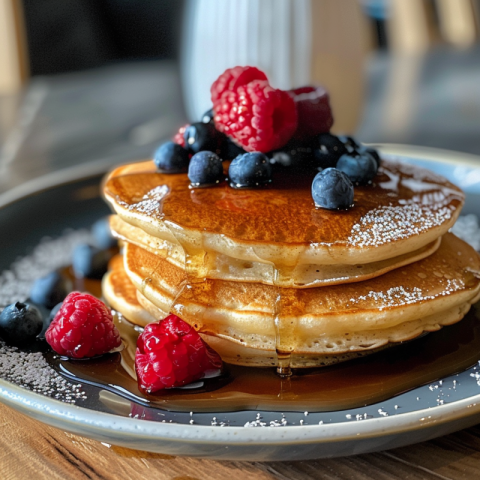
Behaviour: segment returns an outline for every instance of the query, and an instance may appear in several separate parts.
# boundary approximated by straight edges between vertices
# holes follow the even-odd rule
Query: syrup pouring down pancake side
[[[123,262],[117,259],[103,282],[103,293],[108,302],[131,322],[143,326],[172,312],[196,328],[207,342],[229,363],[253,366],[278,366],[284,374],[290,368],[327,365],[368,353],[456,322],[464,316],[480,294],[480,258],[474,250],[448,231],[457,219],[464,201],[463,192],[447,180],[424,169],[384,159],[372,186],[355,187],[354,207],[345,211],[332,211],[316,208],[310,194],[310,183],[281,174],[266,190],[238,190],[222,184],[209,188],[191,188],[186,174],[160,174],[151,161],[122,166],[114,170],[104,182],[104,195],[117,214],[111,218],[112,231],[125,243]]]

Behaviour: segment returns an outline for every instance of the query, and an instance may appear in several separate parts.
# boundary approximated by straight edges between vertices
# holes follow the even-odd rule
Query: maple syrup
[[[132,370],[136,332],[130,324],[124,322],[120,324],[121,335],[126,345],[122,352],[112,353],[95,359],[83,360],[69,360],[47,353],[47,359],[58,372],[74,381],[92,384],[117,394],[139,404],[171,411],[215,412],[248,410],[291,411],[333,411],[355,408],[377,403],[422,385],[428,384],[471,367],[480,359],[480,314],[474,306],[464,319],[439,331],[368,356],[320,369],[295,370],[293,375],[286,378],[277,375],[274,368],[257,368],[228,365],[214,378],[205,379],[185,388],[163,390],[154,395],[145,394],[138,389]]]
[[[281,363],[282,375],[277,375],[275,368],[259,368],[228,365],[215,376],[182,388],[169,389],[150,395],[139,390],[133,368],[138,330],[119,315],[115,320],[125,346],[121,352],[112,353],[93,359],[73,360],[60,357],[52,352],[44,354],[53,368],[64,376],[76,382],[84,382],[112,392],[141,405],[171,411],[219,412],[223,411],[264,410],[283,412],[292,411],[306,411],[315,412],[345,410],[377,403],[410,390],[462,371],[476,364],[480,359],[480,303],[474,306],[462,321],[438,331],[367,356],[324,368],[291,370],[288,364],[288,355],[285,363]],[[101,281],[75,278],[71,266],[61,272],[72,281],[75,289],[89,292],[97,297],[101,297]]]

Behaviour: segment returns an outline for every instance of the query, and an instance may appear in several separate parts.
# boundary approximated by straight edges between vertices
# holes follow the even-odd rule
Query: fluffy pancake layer
[[[213,251],[209,251],[204,258],[205,277],[212,279],[226,280],[244,282],[254,282],[282,287],[306,288],[363,281],[383,274],[396,268],[412,263],[432,254],[440,246],[440,239],[437,240],[413,252],[382,261],[355,265],[309,265],[301,264],[283,271],[283,275],[278,275],[273,265],[266,263],[244,261]],[[114,236],[121,240],[134,244],[168,261],[179,268],[184,268],[186,258],[183,249],[177,242],[173,243],[148,234],[139,228],[129,224],[121,219],[117,214],[110,217],[110,226]]]
[[[480,263],[478,255],[473,249],[452,234],[446,234],[437,252],[423,260],[388,273],[380,277],[359,283],[308,289],[284,289],[258,284],[212,280],[193,284],[177,297],[185,280],[184,271],[149,252],[131,244],[125,245],[124,266],[116,263],[112,272],[104,281],[104,293],[108,301],[132,321],[140,324],[163,317],[175,301],[174,311],[182,318],[193,325],[223,350],[225,356],[235,363],[265,365],[276,361],[275,351],[280,341],[283,347],[293,353],[291,366],[308,366],[329,363],[380,348],[390,343],[411,339],[427,331],[435,331],[462,318],[480,293]],[[274,311],[279,308],[281,312],[275,328]],[[129,313],[122,301],[135,307]],[[137,291],[137,299],[133,299],[131,283]],[[129,292],[120,302],[122,289]],[[280,291],[281,303],[275,302]]]
[[[175,244],[180,244],[188,257],[190,272],[201,278],[206,276],[205,256],[212,251],[241,261],[274,264],[281,278],[289,278],[293,267],[300,265],[361,265],[407,255],[435,241],[454,224],[464,200],[464,195],[458,188],[443,178],[421,168],[384,160],[373,186],[355,188],[354,208],[344,212],[330,211],[315,208],[310,192],[311,178],[284,176],[274,179],[272,188],[246,191],[233,189],[225,184],[210,188],[190,189],[188,177],[184,174],[167,175],[156,172],[153,161],[119,167],[106,179],[104,190],[105,196],[119,216],[126,222],[153,237]]]

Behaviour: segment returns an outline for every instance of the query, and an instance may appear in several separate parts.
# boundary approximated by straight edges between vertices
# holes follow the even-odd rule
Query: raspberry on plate
[[[256,67],[246,66],[247,67],[238,66],[225,70],[211,86],[211,95],[212,103],[215,104],[220,98],[225,91],[235,91],[238,87],[243,86],[255,80],[267,80],[266,75]]]
[[[96,356],[104,354],[121,345],[120,335],[113,322],[112,314],[103,302],[91,295],[78,292],[72,292],[66,298],[45,334],[45,338],[54,351],[62,355],[77,359]]]
[[[297,113],[295,103],[288,92],[272,88],[266,80],[254,80],[246,85],[238,87],[235,91],[225,91],[214,105],[215,117],[215,124],[218,130],[230,136],[247,151],[254,151],[267,152],[282,147],[291,138],[297,127]]]
[[[204,377],[207,372],[216,371],[222,367],[222,361],[219,355],[205,343],[195,329],[175,315],[168,315],[163,321],[148,324],[138,339],[135,360],[135,367],[140,389],[150,394],[163,389],[182,386]]]
[[[329,101],[329,96],[326,90],[320,86],[307,86],[292,90],[289,92],[292,96],[296,104],[298,117],[298,126],[296,131],[294,137],[300,139],[308,138],[321,133],[329,132],[332,126],[334,121]]]

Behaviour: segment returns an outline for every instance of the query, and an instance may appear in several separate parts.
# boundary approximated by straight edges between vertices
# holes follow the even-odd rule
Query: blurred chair
[[[420,54],[426,52],[434,45],[440,43],[447,43],[459,48],[465,48],[475,43],[478,39],[479,4],[477,0],[390,0],[390,12],[387,24],[391,51],[395,53],[406,54]]]
[[[28,59],[23,12],[21,0],[0,0],[0,95],[13,93],[17,91],[22,87],[29,76]]]
[[[473,44],[477,39],[477,26],[476,21],[478,20],[476,8],[478,7],[478,2],[470,0],[436,0],[437,10],[438,10],[440,31],[445,41],[458,47],[467,47]]]

